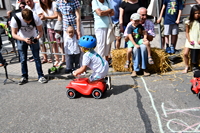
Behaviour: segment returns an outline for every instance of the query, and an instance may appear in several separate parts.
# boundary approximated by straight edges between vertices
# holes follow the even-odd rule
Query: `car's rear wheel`
[[[92,93],[92,96],[96,99],[100,99],[102,96],[102,92],[98,89],[94,89]]]

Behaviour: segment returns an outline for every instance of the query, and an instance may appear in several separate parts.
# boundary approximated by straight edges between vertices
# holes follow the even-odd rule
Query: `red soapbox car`
[[[88,78],[78,78],[76,79],[75,79],[69,83],[66,87],[66,89],[68,89],[66,93],[68,97],[69,98],[71,99],[75,98],[78,93],[82,94],[83,95],[89,95],[93,94],[91,95],[96,99],[98,99],[102,97],[103,93],[107,90],[108,86],[106,83],[106,80],[104,79],[91,82],[90,83]]]
[[[191,84],[192,82],[191,91],[194,93],[192,94],[197,94],[197,95],[200,100],[200,78],[196,78],[196,77],[190,80]]]

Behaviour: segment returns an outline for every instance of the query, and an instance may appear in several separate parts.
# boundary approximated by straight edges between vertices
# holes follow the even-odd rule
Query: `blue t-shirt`
[[[182,0],[164,0],[163,4],[165,5],[165,11],[164,20],[164,24],[167,25],[175,24],[176,21],[178,16],[179,10],[182,10],[183,9],[183,5]]]
[[[111,5],[113,6],[114,12],[114,16],[110,17],[112,18],[112,22],[115,24],[117,24],[119,21],[119,9],[121,2],[121,0],[111,0]]]

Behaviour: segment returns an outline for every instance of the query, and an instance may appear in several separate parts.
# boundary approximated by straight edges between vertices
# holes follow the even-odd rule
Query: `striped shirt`
[[[62,14],[63,22],[63,29],[66,30],[68,26],[72,26],[76,29],[77,29],[76,22],[76,17],[75,10],[79,9],[80,8],[80,4],[78,0],[66,0],[68,2],[65,2],[65,0],[61,0],[57,0],[56,3],[57,12],[60,12]]]

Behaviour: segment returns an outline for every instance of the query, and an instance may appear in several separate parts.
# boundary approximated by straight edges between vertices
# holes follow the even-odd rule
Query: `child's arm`
[[[146,30],[143,30],[143,37],[144,35],[143,41],[147,41],[147,34]]]
[[[157,23],[160,23],[165,9],[165,5],[163,4],[160,14],[159,18],[157,19]]]
[[[87,67],[88,66],[83,66],[73,72],[73,75],[76,76],[79,74],[80,74],[86,71]]]
[[[179,10],[178,15],[176,22],[176,24],[179,24],[182,11],[183,10]]]
[[[189,32],[190,26],[188,24],[184,25],[186,26],[186,37],[190,44],[191,44],[190,35],[189,37]]]

